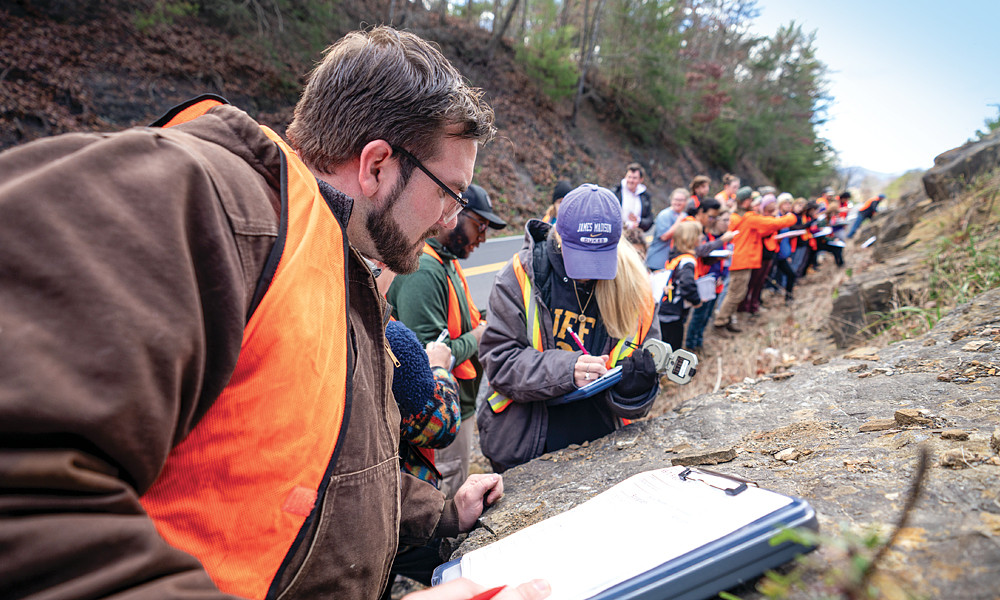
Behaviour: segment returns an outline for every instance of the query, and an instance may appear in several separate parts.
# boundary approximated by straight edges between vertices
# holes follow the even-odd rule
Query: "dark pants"
[[[835,263],[837,267],[844,267],[844,261],[842,252],[843,248],[831,245],[824,241],[818,245],[818,250],[822,251],[826,251],[830,253],[834,256]]]
[[[703,344],[703,333],[711,317],[717,298],[702,303],[701,305],[693,310],[691,316],[687,329],[686,342],[686,347],[692,349],[700,349]]]
[[[753,269],[750,279],[747,294],[745,298],[739,307],[739,311],[754,314],[758,313],[760,309],[760,299],[764,284],[769,273],[770,273],[771,257],[762,259],[761,267]]]
[[[801,278],[805,275],[806,269],[809,264],[814,252],[807,243],[800,243],[793,255],[791,260],[791,264],[793,271],[797,278]]]
[[[787,258],[780,259],[776,258],[773,262],[773,266],[774,272],[779,283],[784,287],[786,294],[786,299],[792,297],[794,286],[796,282],[796,276],[794,271],[790,265]]]
[[[668,322],[660,322],[661,340],[670,345],[672,350],[676,350],[682,348],[684,336],[684,326],[689,311],[686,308],[682,313],[679,320]]]

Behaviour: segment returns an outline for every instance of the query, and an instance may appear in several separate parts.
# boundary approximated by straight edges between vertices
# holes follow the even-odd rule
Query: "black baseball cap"
[[[475,184],[472,184],[463,192],[462,197],[468,201],[464,209],[474,212],[488,221],[489,227],[495,229],[501,229],[507,226],[507,223],[493,212],[493,207],[490,198],[483,188]]]

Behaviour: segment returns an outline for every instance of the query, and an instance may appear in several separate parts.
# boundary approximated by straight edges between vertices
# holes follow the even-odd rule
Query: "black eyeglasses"
[[[479,233],[485,233],[489,225],[489,223],[475,216],[472,216],[471,211],[460,213],[465,215],[467,219],[473,222],[476,226]]]
[[[393,145],[392,147],[393,151],[398,153],[412,161],[414,165],[422,171],[450,197],[457,203],[451,210],[445,212],[441,217],[447,222],[455,218],[459,212],[467,206],[468,200],[462,197],[462,193],[456,193],[446,185],[428,169],[414,156],[409,152],[401,147]]]

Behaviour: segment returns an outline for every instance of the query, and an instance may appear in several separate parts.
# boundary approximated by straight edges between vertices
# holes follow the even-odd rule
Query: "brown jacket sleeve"
[[[182,133],[139,129],[111,135],[68,135],[17,148],[0,155],[0,369],[0,586],[6,599],[40,595],[50,598],[223,598],[194,558],[165,544],[137,500],[156,478],[170,449],[188,433],[226,384],[239,352],[249,293],[277,230],[267,178],[218,145]],[[219,188],[218,175],[235,182],[231,188]],[[219,122],[218,135],[230,135]]]

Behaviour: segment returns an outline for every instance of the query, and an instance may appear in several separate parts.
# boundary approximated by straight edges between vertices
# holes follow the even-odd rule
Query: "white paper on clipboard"
[[[790,497],[750,486],[734,496],[701,480],[679,478],[685,467],[671,467],[646,472],[629,478],[577,507],[521,530],[499,541],[466,554],[461,560],[461,575],[487,587],[542,578],[551,583],[551,600],[577,600],[588,597],[725,536],[792,503]]]
[[[664,294],[664,289],[669,279],[672,272],[664,269],[651,273],[650,278],[650,284],[653,297],[655,302],[659,303],[661,301]]]
[[[796,230],[791,230],[786,232],[775,234],[774,239],[778,240],[804,235],[807,231],[804,229],[800,229]]]

